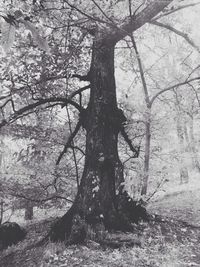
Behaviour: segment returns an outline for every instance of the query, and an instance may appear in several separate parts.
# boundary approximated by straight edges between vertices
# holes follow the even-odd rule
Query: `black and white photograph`
[[[200,0],[0,0],[0,267],[200,267]]]

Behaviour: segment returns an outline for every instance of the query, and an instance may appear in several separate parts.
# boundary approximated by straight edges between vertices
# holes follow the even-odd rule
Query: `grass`
[[[0,267],[51,267],[62,266],[73,267],[77,266],[98,267],[169,267],[179,267],[200,266],[200,226],[200,209],[198,206],[200,199],[200,191],[199,187],[194,187],[189,190],[175,191],[166,194],[149,205],[149,211],[153,213],[158,213],[164,215],[164,219],[149,224],[143,223],[135,227],[135,233],[113,233],[108,236],[114,240],[128,240],[138,239],[137,246],[131,247],[127,247],[123,246],[119,249],[113,249],[101,246],[93,241],[89,241],[82,245],[70,246],[66,248],[63,243],[50,243],[42,247],[38,247],[27,250],[27,246],[36,242],[45,235],[53,220],[46,220],[32,223],[27,226],[28,234],[24,241],[3,251],[0,257]],[[185,220],[188,224],[181,222]]]

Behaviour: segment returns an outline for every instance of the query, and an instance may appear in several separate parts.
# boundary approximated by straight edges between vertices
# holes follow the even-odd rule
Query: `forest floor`
[[[53,267],[60,266],[73,267],[77,266],[86,267],[153,267],[179,267],[200,266],[200,208],[198,204],[200,201],[200,189],[191,189],[193,190],[174,192],[151,203],[148,208],[151,213],[161,214],[163,217],[158,221],[148,223],[142,223],[135,227],[135,233],[118,233],[108,234],[108,238],[119,241],[135,240],[135,246],[131,247],[123,246],[117,249],[101,246],[93,241],[89,241],[82,245],[74,245],[66,248],[64,244],[60,243],[50,243],[42,247],[35,247],[27,250],[27,246],[36,242],[45,235],[52,222],[50,219],[36,223],[29,224],[27,227],[28,233],[26,239],[14,246],[12,246],[2,252],[0,256],[0,267]]]

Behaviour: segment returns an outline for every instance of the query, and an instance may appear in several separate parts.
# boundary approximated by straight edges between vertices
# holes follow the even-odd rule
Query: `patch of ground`
[[[199,202],[200,204],[200,188],[197,188],[199,189],[179,192],[174,192],[171,194],[167,194],[161,198],[149,204],[148,209],[151,213],[156,214],[158,214],[176,219],[182,220],[194,225],[200,226],[200,207]]]
[[[101,246],[93,241],[89,241],[82,245],[70,246],[66,248],[63,243],[54,244],[50,243],[44,246],[28,249],[26,247],[36,242],[45,235],[52,221],[45,221],[28,226],[28,234],[25,240],[17,245],[9,248],[1,253],[0,260],[0,267],[53,267],[73,267],[77,266],[86,267],[142,267],[179,267],[200,266],[200,210],[198,206],[200,198],[200,190],[193,191],[174,193],[154,202],[149,205],[149,211],[163,215],[164,217],[158,216],[155,221],[148,223],[142,223],[135,227],[134,233],[107,233],[106,240],[112,244],[120,244],[120,248],[110,248],[105,243]],[[181,222],[186,221],[187,223]]]
[[[103,266],[108,267],[126,267],[130,266],[141,267],[171,267],[200,266],[200,247],[199,243],[200,239],[200,228],[190,227],[184,223],[168,219],[166,220],[160,220],[156,222],[152,222],[149,224],[144,223],[137,226],[134,233],[125,233],[109,234],[108,239],[118,241],[120,238],[126,240],[137,240],[135,247],[127,247],[123,246],[118,249],[113,249],[106,247],[101,247],[96,243],[91,241],[81,246],[71,246],[64,250],[63,252],[55,254],[49,253],[42,266],[46,267],[47,266],[68,266],[72,267],[79,266],[99,267]]]

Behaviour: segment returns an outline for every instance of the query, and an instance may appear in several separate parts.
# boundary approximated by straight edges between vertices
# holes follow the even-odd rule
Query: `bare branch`
[[[71,147],[73,155],[75,167],[76,172],[76,176],[77,188],[79,188],[79,176],[78,167],[76,155],[74,147],[74,142],[73,138],[71,142],[70,142],[72,146]],[[72,126],[71,120],[69,112],[68,107],[66,107],[67,114],[69,127],[71,137],[73,135]],[[79,126],[79,128],[78,131],[80,128]]]
[[[40,100],[34,103],[28,105],[14,112],[15,113],[11,115],[9,119],[5,120],[4,119],[1,123],[0,121],[0,128],[6,125],[7,124],[12,122],[20,118],[20,116],[27,115],[27,113],[30,114],[29,112],[33,110],[39,106],[49,103],[57,103],[57,105],[61,105],[59,104],[64,103],[64,105],[70,104],[74,106],[76,108],[81,112],[84,110],[80,105],[73,101],[73,100],[62,97],[53,97],[45,99],[40,99]]]
[[[55,194],[52,196],[42,199],[30,198],[22,194],[16,193],[12,192],[14,193],[10,193],[8,194],[14,197],[22,198],[29,201],[33,202],[42,203],[55,199],[62,199],[67,201],[68,202],[73,203],[73,201],[69,199],[68,199],[65,197],[59,195],[55,195]]]
[[[68,4],[70,7],[74,9],[78,12],[92,21],[98,22],[106,24],[108,24],[107,22],[97,17],[91,16],[93,15],[88,14],[77,7],[69,3],[69,1],[65,0],[63,1]]]
[[[170,25],[169,24],[165,24],[160,22],[158,22],[154,20],[148,23],[150,23],[150,24],[161,27],[173,32],[178,35],[185,39],[186,43],[187,42],[200,53],[200,48],[189,38],[188,34],[185,33],[181,31],[176,29]]]
[[[115,25],[114,21],[109,17],[99,5],[95,0],[92,0],[92,1],[101,12],[105,17],[107,19],[111,22],[111,25]]]
[[[159,96],[163,93],[167,91],[172,90],[186,84],[190,84],[188,83],[195,81],[200,80],[200,77],[195,77],[197,78],[187,79],[183,82],[179,83],[178,83],[172,86],[170,86],[160,91],[156,94],[154,95],[150,101],[150,108],[154,102],[157,98]]]
[[[128,145],[130,149],[134,154],[133,158],[134,156],[134,158],[138,158],[139,154],[139,152],[140,148],[138,148],[136,149],[132,144],[132,142],[129,138],[127,133],[126,132],[124,127],[121,127],[120,131],[124,139]]]
[[[85,75],[74,74],[70,77],[74,78],[77,78],[81,81],[90,81],[90,71],[89,73]]]
[[[9,95],[2,96],[0,97],[0,101],[6,99],[6,98],[11,96],[11,94],[7,94]]]
[[[192,84],[188,83],[189,86],[191,87],[195,94],[199,107],[200,107],[200,100],[198,94],[196,90]]]
[[[146,205],[153,197],[163,185],[165,183],[166,179],[165,176],[157,185],[155,189],[152,193],[145,201]]]
[[[195,6],[200,4],[200,2],[195,2],[197,3],[188,4],[180,6],[171,10],[166,11],[164,10],[163,9],[163,13],[155,17],[154,19],[157,20],[161,18],[169,15],[179,11],[186,8]]]
[[[106,41],[110,43],[111,42],[115,44],[116,43],[128,35],[130,35],[130,33],[135,31],[153,18],[166,7],[174,0],[162,0],[158,1],[156,0],[152,2],[151,2],[143,9],[137,14],[133,16],[133,20],[134,22],[133,24],[129,17],[128,16],[124,23],[115,29],[111,29],[106,33],[105,40]]]
[[[5,103],[0,106],[0,109],[2,109],[10,102],[13,110],[15,113],[15,108],[14,103],[11,97],[10,99],[6,100]]]
[[[86,85],[88,86],[85,86],[77,90],[69,95],[68,99],[71,99],[75,96],[90,88],[90,85]]]
[[[59,164],[63,156],[67,151],[67,150],[71,145],[72,142],[79,130],[81,126],[81,121],[80,118],[74,130],[71,134],[69,138],[68,139],[67,143],[65,145],[63,150],[60,154],[57,160],[56,165],[60,165]]]
[[[75,149],[79,151],[85,156],[85,151],[84,153],[83,149],[79,148],[81,147],[75,146],[70,145],[69,148]]]
[[[37,102],[24,107],[15,112],[14,116],[19,115],[27,111],[35,108],[39,106],[47,103],[58,102],[64,102],[66,104],[70,104],[74,106],[76,108],[81,112],[82,110],[82,108],[75,102],[69,99],[68,99],[61,97],[50,97],[52,98],[42,99],[41,99]]]

